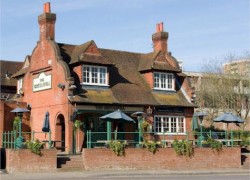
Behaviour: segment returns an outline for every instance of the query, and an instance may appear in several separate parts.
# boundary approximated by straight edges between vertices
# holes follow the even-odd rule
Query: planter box
[[[8,173],[21,172],[39,172],[44,171],[48,172],[55,171],[57,167],[57,153],[56,149],[42,149],[42,155],[40,156],[31,152],[29,149],[6,149],[6,170]]]
[[[125,156],[116,156],[112,150],[103,148],[83,149],[82,155],[84,166],[87,170],[94,169],[163,169],[176,170],[181,169],[185,170],[198,169],[204,169],[233,168],[237,168],[241,167],[241,151],[240,147],[228,148],[223,148],[220,153],[214,151],[210,148],[194,148],[194,157],[177,156],[173,148],[161,148],[154,154],[150,152],[146,149],[134,148],[125,148]]]

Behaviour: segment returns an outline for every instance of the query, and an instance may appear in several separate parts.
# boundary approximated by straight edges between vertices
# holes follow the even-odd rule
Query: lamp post
[[[198,146],[202,147],[200,146],[202,146],[202,142],[205,138],[203,135],[202,123],[205,115],[206,117],[208,114],[204,112],[198,112],[193,115],[197,117],[198,117],[200,121],[200,136],[198,138]]]
[[[19,135],[16,140],[15,143],[15,147],[18,149],[22,148],[23,143],[24,139],[22,136],[22,117],[24,112],[29,112],[29,110],[25,108],[20,108],[18,107],[13,110],[9,112],[13,112],[16,113],[19,118],[20,118],[19,127]]]
[[[143,112],[136,112],[130,115],[133,117],[137,117],[138,122],[138,126],[139,138],[138,142],[140,147],[140,145],[142,140],[143,140],[143,136],[141,126],[143,120],[143,116],[144,116],[147,114]]]

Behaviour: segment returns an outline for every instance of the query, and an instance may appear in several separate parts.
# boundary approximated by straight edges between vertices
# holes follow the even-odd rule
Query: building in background
[[[228,111],[238,115],[242,118],[246,120],[244,126],[245,130],[250,130],[250,78],[247,76],[241,76],[233,74],[207,73],[195,72],[183,72],[187,77],[189,84],[192,89],[192,101],[199,107],[194,110],[197,111],[205,111],[211,114],[205,118],[209,121],[204,121],[205,126],[209,127],[212,125],[219,129],[224,129],[226,128],[223,123],[213,123],[212,119],[219,115],[220,113]],[[238,130],[242,128],[232,123],[228,129]]]
[[[245,76],[249,76],[250,78],[250,59],[245,59],[241,60],[233,61],[226,63],[224,63],[223,66],[223,72],[226,74],[233,74]]]
[[[11,98],[16,95],[17,89],[17,80],[14,78],[12,78],[12,75],[16,72],[20,70],[23,64],[23,62],[12,61],[0,60],[0,66],[1,70],[0,71],[1,75],[0,82],[0,95],[1,99],[7,100]]]

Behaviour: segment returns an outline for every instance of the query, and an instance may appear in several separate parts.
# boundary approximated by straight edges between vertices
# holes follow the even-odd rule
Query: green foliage
[[[242,140],[240,144],[242,146],[249,146],[250,144],[250,131],[242,131],[238,134],[241,134],[239,135],[241,140]]]
[[[13,123],[13,130],[19,132],[19,126],[21,119],[20,121],[20,117],[16,116],[15,117]]]
[[[74,124],[74,128],[77,130],[81,129],[79,128],[84,124],[79,120],[75,120]]]
[[[211,138],[208,138],[206,142],[212,149],[217,151],[218,152],[222,150],[222,143],[210,137]]]
[[[141,124],[142,133],[143,132],[147,132],[148,126],[149,128],[149,123],[144,120],[143,120]]]
[[[192,142],[191,142],[184,140],[178,141],[176,138],[172,144],[175,151],[178,156],[185,156],[189,157],[193,156],[194,152]]]
[[[143,146],[145,146],[148,150],[154,154],[155,154],[158,149],[159,146],[161,146],[161,143],[159,142],[157,142],[153,140],[148,140],[150,141],[145,141],[143,142]]]
[[[31,152],[37,154],[37,155],[41,155],[41,150],[43,147],[44,143],[43,143],[38,140],[34,141],[29,141],[25,142],[25,145],[27,145],[27,148],[30,149]]]
[[[112,151],[118,156],[124,156],[125,154],[125,148],[127,144],[127,142],[113,141],[112,141],[108,143],[109,146]]]

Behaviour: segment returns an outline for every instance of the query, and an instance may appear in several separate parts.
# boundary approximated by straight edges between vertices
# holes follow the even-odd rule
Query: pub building
[[[41,132],[46,112],[49,112],[49,118],[51,134],[51,139],[60,142],[61,151],[72,152],[73,148],[73,124],[76,119],[84,123],[79,132],[80,149],[86,147],[86,131],[91,130],[91,132],[106,132],[107,129],[105,121],[98,119],[102,116],[118,109],[130,116],[132,113],[140,111],[147,113],[148,118],[152,125],[152,132],[158,139],[162,138],[163,133],[169,138],[185,138],[187,133],[191,130],[191,120],[194,109],[194,105],[191,99],[191,90],[189,83],[178,62],[171,54],[168,50],[168,33],[163,30],[163,23],[156,24],[156,32],[152,35],[153,47],[153,51],[148,53],[141,53],[99,48],[93,40],[77,45],[59,43],[55,41],[55,30],[56,14],[51,13],[50,3],[44,3],[44,12],[38,16],[38,21],[40,32],[40,38],[30,56],[28,55],[24,61],[22,69],[17,72],[13,75],[17,80],[17,93],[19,97],[18,101],[27,103],[30,108],[30,114],[29,123],[31,131]],[[137,123],[118,123],[118,132],[136,132],[138,129]],[[44,134],[35,134],[35,139],[44,140]],[[105,139],[107,135],[97,135],[91,140],[100,138]],[[111,131],[114,131],[114,123],[112,123]],[[136,118],[133,119],[137,122]]]

